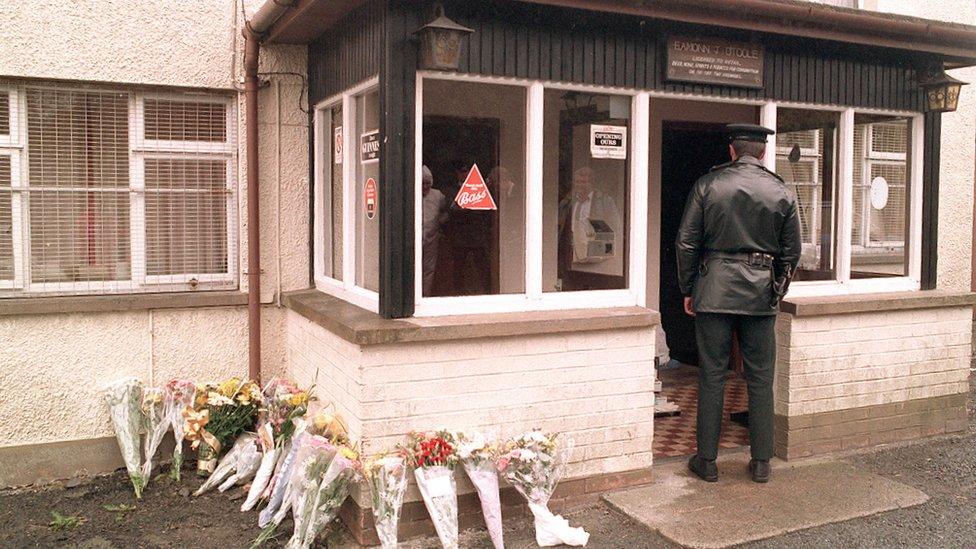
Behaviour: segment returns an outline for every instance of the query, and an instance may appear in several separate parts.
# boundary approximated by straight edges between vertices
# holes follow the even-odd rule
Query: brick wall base
[[[607,491],[651,483],[650,468],[625,472],[604,474],[568,480],[559,484],[550,503],[550,508],[555,511],[595,502]],[[340,512],[340,518],[359,544],[366,545],[377,545],[379,541],[376,535],[372,513],[369,508],[360,507],[353,498],[348,498]],[[405,502],[401,511],[398,534],[400,541],[414,537],[435,535],[433,524],[422,501]],[[476,493],[466,493],[458,496],[459,530],[475,527],[485,527],[479,501]],[[528,516],[530,512],[523,497],[511,487],[501,489],[502,516],[507,520]]]
[[[784,459],[794,459],[821,454],[962,431],[967,428],[966,394],[956,394],[827,412],[793,416],[776,415],[775,420],[776,442],[776,456]]]

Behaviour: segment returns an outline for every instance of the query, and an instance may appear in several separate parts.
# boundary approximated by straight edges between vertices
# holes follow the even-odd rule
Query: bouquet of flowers
[[[294,437],[291,449],[288,453],[279,472],[275,475],[268,505],[259,515],[259,525],[263,530],[251,547],[256,547],[271,539],[290,509],[294,512],[297,533],[299,516],[306,516],[307,509],[303,507],[300,512],[297,505],[311,505],[306,494],[313,489],[312,482],[323,475],[340,447],[349,447],[349,441],[346,429],[339,417],[319,411],[312,417],[305,428]],[[303,420],[295,423],[300,427]]]
[[[241,507],[242,512],[252,509],[268,488],[275,467],[281,457],[283,447],[293,437],[295,430],[295,419],[302,417],[306,413],[309,400],[308,392],[300,389],[288,380],[274,379],[264,388],[264,405],[260,411],[258,432],[263,452],[259,468],[249,490],[247,497]]]
[[[410,433],[411,449],[410,456],[415,468],[414,473],[421,495],[433,522],[442,546],[446,549],[458,549],[458,514],[457,491],[454,475],[454,468],[458,460],[455,451],[453,437],[446,431],[438,432]]]
[[[141,468],[141,441],[143,389],[142,383],[134,378],[124,378],[108,386],[103,392],[115,430],[118,443],[137,498],[141,498],[142,489],[145,485],[145,480]]]
[[[295,529],[292,537],[286,547],[295,549],[312,547],[316,539],[326,526],[334,520],[341,506],[348,495],[350,484],[357,479],[361,468],[356,451],[345,445],[339,445],[332,459],[311,494],[306,492],[302,505],[294,507]],[[308,440],[315,444],[325,439],[313,436]],[[331,446],[326,440],[325,444]]]
[[[372,510],[374,517],[375,527],[383,549],[397,549],[397,532],[399,516],[407,486],[407,457],[403,452],[389,453],[384,452],[368,460],[364,465],[364,474],[369,487],[372,499]]]
[[[145,460],[142,466],[142,475],[147,484],[151,476],[152,460],[169,427],[169,420],[165,413],[164,405],[163,390],[159,388],[146,388],[143,393],[142,409],[147,431],[147,438],[144,450]]]
[[[487,528],[495,549],[503,549],[504,545],[498,474],[495,462],[497,454],[497,448],[480,433],[470,435],[463,433],[457,433],[455,437],[458,441],[457,454],[459,459],[478,494]]]
[[[168,422],[172,427],[176,443],[174,450],[173,461],[170,475],[174,480],[179,481],[183,457],[183,442],[187,427],[187,422],[184,412],[188,408],[192,409],[197,386],[193,382],[186,380],[173,379],[167,383],[163,390],[164,412]]]
[[[548,502],[562,473],[566,455],[569,451],[571,444],[558,447],[555,434],[544,434],[536,429],[525,433],[507,444],[508,451],[498,459],[498,469],[505,477],[526,499],[534,518],[537,545],[545,547],[563,544],[574,546],[585,546],[590,535],[581,528],[570,527],[566,519],[549,511]]]
[[[208,384],[198,385],[193,408],[184,410],[187,426],[186,438],[192,441],[192,447],[198,451],[197,471],[199,476],[209,476],[214,470],[222,450],[246,430],[253,427],[262,396],[259,386],[253,381],[242,381],[238,378],[231,378],[218,385]]]
[[[240,465],[246,468],[246,463],[250,459],[257,463],[260,455],[257,449],[256,435],[249,433],[245,433],[238,437],[231,448],[220,461],[213,472],[193,495],[198,496],[215,487],[234,475]]]

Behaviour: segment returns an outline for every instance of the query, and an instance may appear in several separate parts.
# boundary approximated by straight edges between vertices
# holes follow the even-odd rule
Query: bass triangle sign
[[[462,209],[477,210],[497,210],[496,204],[492,197],[479,169],[475,163],[470,170],[466,178],[453,201]]]

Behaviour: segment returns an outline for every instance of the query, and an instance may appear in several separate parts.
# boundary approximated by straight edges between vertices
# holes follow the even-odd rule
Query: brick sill
[[[780,305],[780,312],[798,317],[823,316],[833,315],[904,310],[959,307],[971,307],[976,305],[976,293],[961,291],[930,290],[883,293],[874,293],[833,296],[788,298]]]
[[[201,291],[197,292],[182,292],[106,295],[6,298],[0,299],[0,316],[71,313],[113,312],[158,309],[238,306],[247,304],[247,294],[239,291]]]
[[[283,294],[283,306],[350,342],[362,346],[407,342],[421,342],[536,335],[620,329],[647,328],[660,324],[660,316],[657,312],[639,307],[468,315],[390,320],[317,290],[305,290]]]

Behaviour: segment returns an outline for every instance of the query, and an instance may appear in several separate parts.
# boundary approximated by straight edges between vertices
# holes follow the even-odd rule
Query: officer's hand
[[[687,315],[694,317],[695,314],[692,297],[684,297],[684,310]]]

